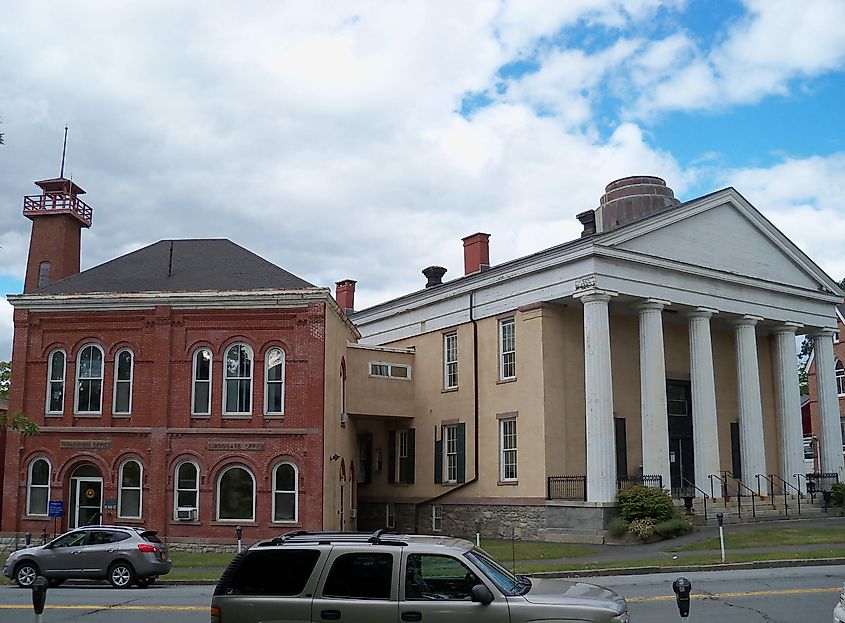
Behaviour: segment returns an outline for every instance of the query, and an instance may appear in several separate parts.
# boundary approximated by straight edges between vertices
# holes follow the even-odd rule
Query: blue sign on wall
[[[48,516],[52,518],[59,517],[63,517],[64,513],[64,502],[61,500],[50,500],[48,503]]]

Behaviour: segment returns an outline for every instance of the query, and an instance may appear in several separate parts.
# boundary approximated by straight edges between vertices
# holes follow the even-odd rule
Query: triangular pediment
[[[749,277],[803,289],[837,291],[837,285],[801,251],[732,188],[710,196],[708,201],[697,201],[689,203],[615,232],[609,232],[603,243],[609,246],[692,266]]]

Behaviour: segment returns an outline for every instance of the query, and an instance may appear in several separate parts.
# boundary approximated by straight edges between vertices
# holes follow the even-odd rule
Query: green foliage
[[[644,541],[653,536],[655,523],[654,519],[647,517],[646,517],[632,521],[629,526],[629,532]]]
[[[12,415],[5,413],[0,413],[0,430],[4,429],[17,431],[27,436],[35,435],[40,432],[38,425],[35,422],[19,412]]]
[[[656,523],[653,528],[654,533],[663,538],[671,538],[689,533],[692,529],[692,524],[689,518],[681,516],[677,516],[668,520]]]
[[[636,485],[619,493],[620,515],[625,521],[632,523],[639,519],[649,518],[657,522],[665,521],[675,516],[675,507],[667,490]]]
[[[5,361],[0,361],[0,399],[9,399],[10,388],[11,384],[11,362]]]
[[[834,483],[831,488],[831,504],[835,506],[841,507],[845,507],[845,483]]]
[[[612,536],[617,538],[622,536],[628,532],[629,528],[629,523],[620,517],[616,517],[608,524],[607,528],[607,532]]]

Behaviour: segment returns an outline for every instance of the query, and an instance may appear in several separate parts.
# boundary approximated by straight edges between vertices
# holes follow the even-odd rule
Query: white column
[[[773,334],[775,385],[777,403],[778,425],[780,440],[779,446],[780,460],[779,465],[780,477],[791,484],[795,484],[793,474],[804,473],[803,454],[803,438],[800,405],[800,392],[798,376],[796,372],[797,353],[795,342],[796,329],[801,325],[791,323],[775,328]],[[801,480],[800,485],[803,490],[804,484]]]
[[[587,480],[587,501],[606,502],[614,501],[617,495],[615,441],[612,388],[611,359],[608,304],[611,298],[610,293],[592,288],[576,295],[584,305],[584,339],[585,373]]]
[[[662,475],[664,488],[671,488],[669,457],[668,428],[666,382],[662,310],[669,302],[650,299],[639,306],[640,372],[643,475]]]
[[[820,421],[820,455],[822,472],[834,472],[839,474],[841,483],[843,480],[843,457],[838,394],[835,376],[835,363],[833,349],[833,337],[834,331],[830,329],[825,329],[813,334],[813,344],[815,363]]]
[[[751,316],[745,316],[735,324],[736,341],[737,377],[739,408],[739,419],[742,478],[743,483],[750,488],[756,489],[756,474],[767,474],[766,468],[758,358],[755,326],[759,318]]]
[[[703,490],[708,490],[710,484],[709,479],[710,474],[719,474],[721,470],[719,444],[714,371],[710,320],[715,310],[700,308],[688,315],[689,329],[692,406],[695,473],[696,485]]]

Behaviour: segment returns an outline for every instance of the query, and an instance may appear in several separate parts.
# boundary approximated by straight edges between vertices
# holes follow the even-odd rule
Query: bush
[[[653,519],[655,523],[664,522],[676,516],[676,512],[672,499],[666,490],[637,485],[619,493],[618,497],[620,504],[620,517],[630,524],[637,520],[648,518]]]
[[[845,506],[845,483],[835,483],[831,488],[831,503],[832,505],[841,507]]]
[[[612,536],[617,538],[622,536],[629,531],[629,523],[620,517],[617,517],[610,521],[607,527],[607,532]]]
[[[655,520],[649,517],[638,519],[631,522],[629,526],[629,532],[644,541],[651,537],[654,533]]]
[[[670,538],[686,534],[692,530],[692,523],[687,517],[675,517],[668,520],[656,523],[653,528],[654,533],[663,538]]]

